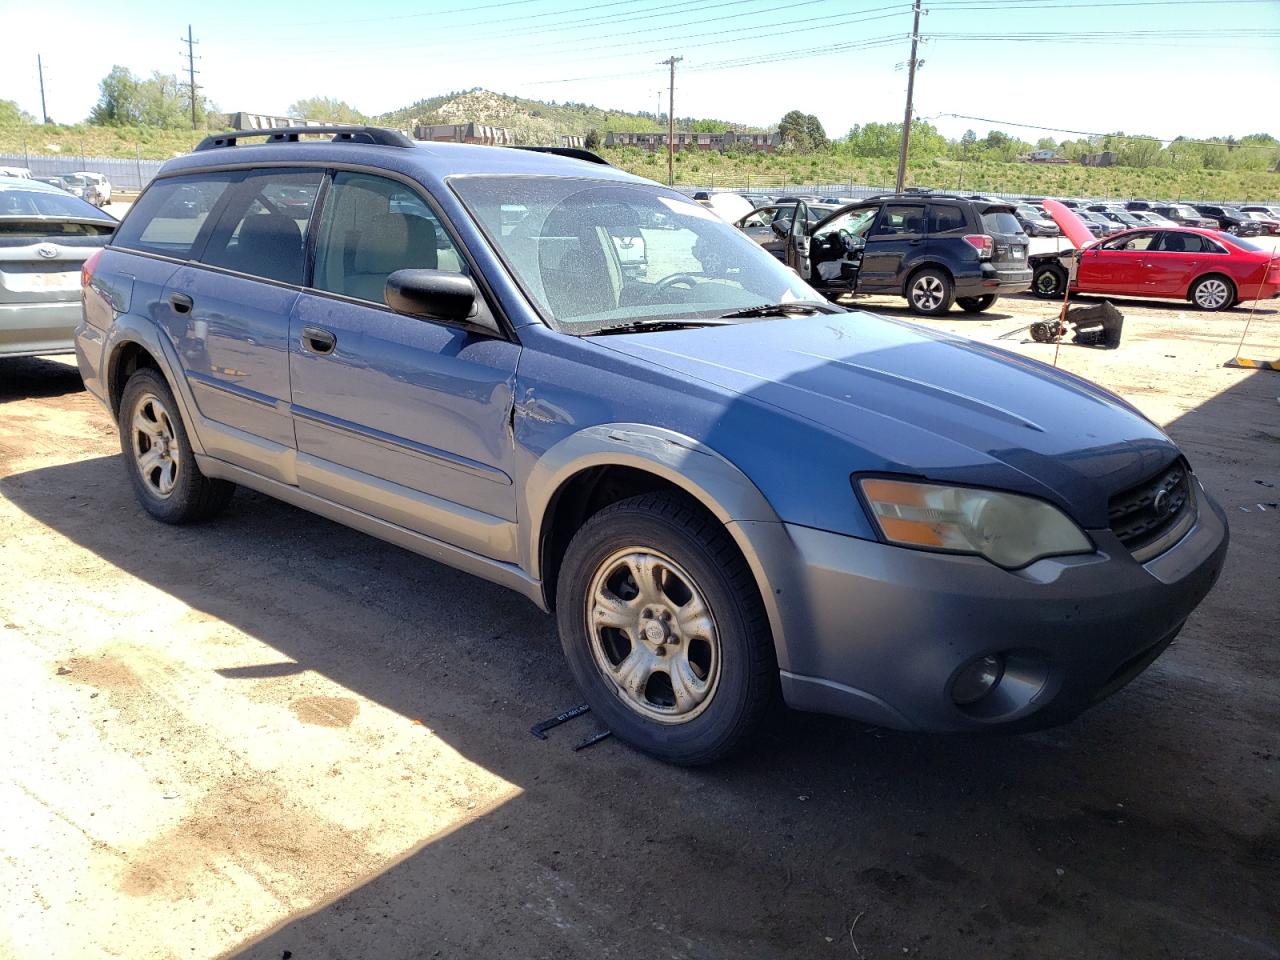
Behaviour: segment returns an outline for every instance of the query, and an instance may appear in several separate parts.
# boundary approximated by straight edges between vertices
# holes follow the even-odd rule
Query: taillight
[[[994,250],[994,241],[992,237],[988,235],[965,235],[963,239],[973,247],[978,253],[980,259],[990,259]]]
[[[94,271],[99,260],[105,251],[102,249],[98,249],[83,262],[80,274],[80,283],[82,288],[87,288],[90,284]]]

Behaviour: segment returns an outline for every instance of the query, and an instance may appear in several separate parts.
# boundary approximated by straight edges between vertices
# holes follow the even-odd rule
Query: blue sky
[[[843,135],[854,123],[900,120],[904,98],[911,18],[909,0],[478,0],[465,6],[433,0],[332,0],[193,3],[145,1],[110,4],[62,0],[54,19],[38,5],[4,0],[6,55],[0,59],[0,95],[39,115],[36,52],[44,54],[49,114],[63,123],[84,118],[97,98],[97,83],[115,63],[140,73],[186,69],[181,38],[191,22],[199,43],[198,80],[220,109],[281,113],[299,96],[325,95],[344,99],[367,113],[382,112],[437,93],[476,87],[550,100],[590,102],[604,107],[654,110],[666,83],[665,56],[684,56],[677,73],[676,112],[767,126],[794,108],[817,114],[830,136]],[[1280,0],[1005,0],[933,0],[921,22],[923,68],[916,83],[917,114],[931,119],[948,137],[996,126],[1034,140],[1043,133],[1012,127],[1011,121],[1083,131],[1117,130],[1165,137],[1280,132]],[[946,117],[951,112],[1003,121],[996,124]],[[1044,39],[992,40],[1033,33]]]

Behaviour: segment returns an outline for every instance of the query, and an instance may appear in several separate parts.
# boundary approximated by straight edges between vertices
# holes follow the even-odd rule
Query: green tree
[[[0,127],[14,126],[25,123],[33,123],[35,118],[21,109],[15,101],[7,100],[0,100]]]
[[[593,128],[587,132],[584,138],[584,148],[591,151],[595,151],[599,149],[601,145],[601,138],[598,130]]]
[[[100,83],[100,97],[89,116],[90,123],[111,126],[143,126],[175,129],[189,126],[191,122],[190,87],[177,79],[176,75],[154,71],[149,79],[141,79],[124,67],[116,65]],[[198,95],[196,110],[197,125],[206,122],[209,106],[204,97]]]
[[[138,123],[137,111],[138,91],[140,81],[125,67],[116,64],[100,83],[100,97],[90,114],[89,119],[91,123],[102,125],[121,125]]]
[[[798,110],[793,110],[785,114],[779,123],[778,129],[783,145],[799,152],[807,152],[810,148],[807,120],[807,115]]]
[[[335,98],[317,96],[297,100],[289,106],[287,112],[289,116],[310,120],[320,120],[334,123],[361,124],[369,122],[367,117],[344,101]]]
[[[825,149],[830,145],[823,126],[815,115],[805,115],[804,124],[805,137],[811,150]]]

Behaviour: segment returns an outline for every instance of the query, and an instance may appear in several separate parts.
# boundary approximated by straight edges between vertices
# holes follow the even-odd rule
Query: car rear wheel
[[[590,707],[616,736],[637,748],[672,763],[691,765],[719,760],[744,744],[757,729],[775,693],[778,673],[768,621],[751,572],[720,521],[681,495],[656,492],[621,501],[592,516],[574,536],[561,566],[556,593],[559,634],[569,667]]]
[[[954,300],[954,289],[951,279],[940,270],[929,268],[916,273],[908,283],[907,298],[913,312],[924,315],[933,316],[944,314],[949,310]]]
[[[976,297],[961,297],[957,298],[956,302],[965,312],[974,313],[984,312],[997,302],[999,296],[992,294]]]
[[[1190,292],[1190,298],[1201,310],[1216,311],[1227,309],[1236,303],[1236,291],[1230,280],[1220,275],[1210,275],[1195,281]]]
[[[208,519],[220,512],[230,502],[235,484],[207,477],[199,470],[174,397],[165,379],[156,369],[144,368],[132,374],[125,387],[119,408],[119,431],[126,468],[139,503],[154,517],[166,523],[183,524]]]
[[[1056,264],[1042,264],[1035,269],[1032,282],[1032,291],[1035,296],[1042,299],[1059,299],[1064,295],[1067,278],[1066,271],[1060,266]]]

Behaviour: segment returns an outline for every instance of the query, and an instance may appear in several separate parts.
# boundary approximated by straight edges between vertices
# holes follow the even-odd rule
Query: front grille
[[[1192,504],[1191,478],[1185,465],[1179,460],[1153,478],[1111,498],[1109,505],[1109,526],[1124,546],[1135,553],[1157,540],[1179,523]]]

